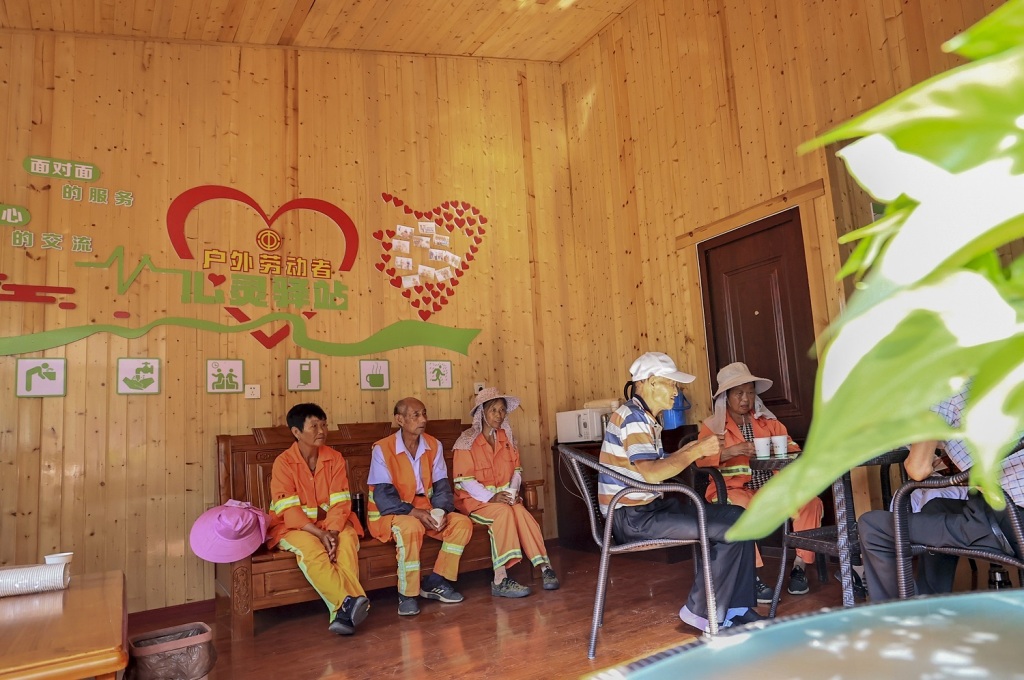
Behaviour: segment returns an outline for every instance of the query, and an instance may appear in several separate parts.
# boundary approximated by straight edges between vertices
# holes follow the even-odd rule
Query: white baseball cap
[[[695,376],[678,370],[673,360],[666,354],[659,352],[648,352],[637,358],[629,368],[633,382],[644,380],[653,376],[665,377],[679,383],[689,383],[695,381]]]

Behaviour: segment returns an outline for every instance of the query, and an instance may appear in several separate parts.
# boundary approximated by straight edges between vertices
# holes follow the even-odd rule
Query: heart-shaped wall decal
[[[165,221],[169,239],[178,257],[183,260],[195,260],[185,234],[185,222],[191,211],[206,201],[218,199],[231,200],[245,204],[258,214],[269,229],[279,217],[293,210],[306,210],[321,214],[333,222],[341,232],[343,252],[338,271],[350,271],[358,254],[359,234],[352,219],[339,207],[327,201],[314,198],[299,198],[291,200],[280,206],[272,215],[268,215],[254,199],[240,190],[221,185],[200,185],[184,191],[173,200],[168,208]],[[290,334],[290,326],[286,324],[268,336],[263,330],[253,330],[250,334],[265,347],[269,349],[274,347]],[[225,311],[238,321],[246,322],[251,319],[238,307],[224,307]],[[211,273],[208,278],[217,287],[224,282],[224,276]],[[303,312],[309,319],[316,312]],[[218,283],[214,276],[221,276],[222,280]]]
[[[473,230],[466,227],[487,223],[479,209],[467,201],[457,200],[446,200],[430,208],[415,208],[402,199],[388,192],[381,192],[383,202],[402,209],[397,219],[397,227],[372,232],[373,238],[381,242],[381,259],[391,265],[387,270],[387,280],[393,286],[402,287],[402,294],[421,319],[426,321],[449,305],[459,283],[459,278],[468,271],[469,265],[482,242],[483,228]],[[411,225],[402,217],[408,214],[415,215],[417,222]]]

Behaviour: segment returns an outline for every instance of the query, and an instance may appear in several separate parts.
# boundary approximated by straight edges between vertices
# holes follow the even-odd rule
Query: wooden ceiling
[[[177,40],[482,57],[561,62],[637,0],[0,0],[0,28],[121,36],[142,39]]]

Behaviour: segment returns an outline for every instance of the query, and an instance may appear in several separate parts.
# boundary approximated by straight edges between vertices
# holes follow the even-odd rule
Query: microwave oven
[[[613,409],[607,408],[589,408],[556,413],[556,423],[557,439],[559,443],[595,442],[603,440],[604,430],[602,417],[611,413]]]

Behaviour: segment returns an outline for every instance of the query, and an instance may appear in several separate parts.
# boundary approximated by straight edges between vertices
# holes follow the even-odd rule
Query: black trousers
[[[711,504],[705,505],[713,585],[715,589],[718,622],[724,622],[728,608],[756,607],[755,582],[755,555],[753,541],[725,542],[725,534],[743,512],[742,506]],[[659,538],[681,540],[696,540],[699,536],[696,511],[691,504],[681,502],[678,497],[658,498],[646,505],[620,507],[614,512],[613,535],[620,542]],[[697,615],[708,619],[702,560],[696,559],[697,576],[686,603],[687,608]]]
[[[1012,550],[1004,538],[1013,534],[1006,511],[996,512],[987,505],[980,495],[972,494],[967,500],[939,498],[930,501],[917,513],[911,513],[908,519],[909,536],[912,543],[942,547],[987,549],[999,552],[1007,552]],[[858,527],[869,594],[873,603],[898,598],[897,568],[895,553],[895,530],[891,511],[876,510],[866,513],[859,518]],[[948,593],[952,591],[958,557],[953,555],[925,553],[919,557],[916,585],[918,594]],[[994,524],[1002,533],[1001,537],[993,528]]]

